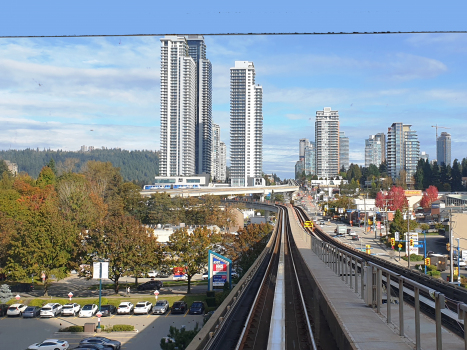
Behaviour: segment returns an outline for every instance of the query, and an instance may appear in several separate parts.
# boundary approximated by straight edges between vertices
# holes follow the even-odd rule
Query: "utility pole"
[[[365,227],[364,225],[365,235],[367,231],[367,220],[368,222],[367,215],[366,204],[366,200],[368,196],[368,191],[366,194],[366,197],[364,197],[364,203],[365,219]]]
[[[407,233],[406,244],[409,244],[408,247],[408,267],[410,270],[410,252],[411,254],[410,244],[409,227],[410,222],[409,213],[409,207],[407,207]]]
[[[450,209],[449,212],[449,233],[450,253],[450,281],[452,284],[454,275],[453,264],[453,249],[454,247],[452,243],[453,239],[452,234],[452,209]]]

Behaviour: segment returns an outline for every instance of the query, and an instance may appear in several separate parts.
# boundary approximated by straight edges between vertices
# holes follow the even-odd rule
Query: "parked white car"
[[[92,317],[96,314],[98,310],[98,306],[95,304],[87,304],[83,306],[79,313],[79,317]]]
[[[134,309],[134,305],[130,302],[121,302],[117,309],[117,314],[131,314],[131,313]]]
[[[147,301],[142,301],[144,302],[139,302],[135,305],[134,310],[134,314],[148,314],[151,312],[152,308],[152,303],[151,303]]]
[[[7,316],[21,316],[24,311],[26,310],[27,306],[23,304],[13,304],[8,308],[7,312]]]
[[[41,317],[54,317],[58,316],[61,312],[62,308],[62,305],[58,303],[49,303],[42,307],[40,314]]]
[[[43,341],[43,342],[30,345],[27,349],[30,350],[34,350],[38,349],[43,350],[54,350],[58,349],[62,350],[63,349],[65,350],[69,348],[69,345],[67,341],[55,339],[47,339]]]
[[[75,303],[69,303],[71,304],[67,304],[63,305],[62,311],[62,315],[65,316],[76,316],[79,312],[81,308],[81,307],[79,304]]]
[[[153,278],[157,277],[158,273],[157,271],[149,271],[147,274],[147,275],[149,278]]]

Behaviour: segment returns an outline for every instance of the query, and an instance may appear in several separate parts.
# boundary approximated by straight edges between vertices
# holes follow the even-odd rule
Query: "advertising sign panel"
[[[208,290],[211,290],[215,288],[223,288],[226,282],[231,285],[231,266],[232,262],[227,258],[221,255],[210,250],[208,257]]]

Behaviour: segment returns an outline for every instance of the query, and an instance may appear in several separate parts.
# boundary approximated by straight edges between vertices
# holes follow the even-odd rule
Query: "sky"
[[[263,115],[264,119],[263,172],[290,178],[294,176],[294,166],[298,158],[298,140],[305,137],[313,141],[315,112],[329,106],[340,113],[340,128],[350,139],[350,162],[364,164],[364,141],[369,135],[384,132],[395,122],[409,123],[418,134],[421,149],[435,159],[435,125],[443,126],[452,136],[452,159],[467,157],[467,68],[467,34],[459,33],[412,34],[347,35],[206,35],[207,55],[213,65],[213,121],[221,126],[221,138],[229,147],[229,70],[237,59],[252,61],[256,68],[256,82],[263,86]],[[158,150],[160,129],[160,36],[109,37],[76,38],[0,38],[0,149],[44,148],[78,150],[81,145],[113,148]],[[208,1],[196,2],[179,1],[176,6],[137,0],[130,5],[122,1],[82,2],[76,5],[50,0],[46,5],[28,1],[11,2],[0,14],[0,36],[121,34],[218,33],[401,31],[457,31],[465,29],[463,19],[467,6],[459,1],[438,2],[424,1],[422,7],[402,1],[380,4],[368,1],[353,3],[332,1],[320,4],[297,2],[251,2],[241,1],[225,5]]]

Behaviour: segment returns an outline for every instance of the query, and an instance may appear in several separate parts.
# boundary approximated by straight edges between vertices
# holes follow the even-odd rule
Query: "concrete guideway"
[[[348,342],[353,348],[366,349],[413,349],[415,339],[414,320],[414,309],[405,302],[404,327],[406,337],[401,337],[396,333],[398,325],[397,320],[387,325],[384,319],[385,315],[384,311],[379,315],[366,305],[364,301],[328,267],[311,251],[309,239],[307,243],[303,238],[304,231],[294,218],[293,209],[289,208],[289,213],[291,220],[291,227],[296,244],[302,256],[306,261],[319,289],[328,304],[323,312],[329,318],[334,320],[329,322],[342,329],[342,335],[335,335],[341,344]],[[435,328],[435,322],[421,314],[422,349],[436,349]],[[443,343],[446,349],[464,349],[463,340],[450,332],[443,329]],[[391,305],[392,315],[397,315],[398,305]],[[397,318],[393,316],[392,321]]]
[[[263,197],[268,194],[274,192],[274,193],[295,192],[299,190],[299,186],[282,185],[277,186],[269,186],[247,187],[203,187],[196,189],[164,189],[144,190],[140,191],[140,195],[147,197],[153,194],[162,192],[174,197],[197,197],[207,195],[242,195],[259,194]]]

